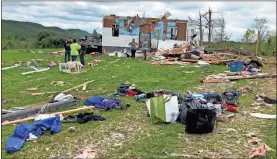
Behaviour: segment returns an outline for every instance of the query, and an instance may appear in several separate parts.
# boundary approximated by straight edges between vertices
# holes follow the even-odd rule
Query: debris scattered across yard
[[[229,62],[234,61],[234,59],[228,60],[230,59],[224,59],[220,56],[213,54],[205,54],[204,49],[203,47],[198,47],[200,46],[193,47],[192,43],[185,42],[178,46],[176,43],[173,48],[165,50],[160,50],[155,53],[152,64],[164,64],[164,65],[168,64],[172,64],[172,60],[176,62],[176,63],[173,64],[184,64],[182,62],[192,63],[205,64],[226,64]],[[180,61],[180,63],[177,63],[176,61]]]
[[[254,138],[248,141],[248,145],[250,146],[251,150],[249,152],[249,156],[250,158],[259,157],[265,157],[267,153],[267,152],[271,151],[275,151],[269,147],[264,143],[263,144],[262,140],[255,138]]]
[[[73,74],[77,74],[85,71],[85,69],[83,65],[78,61],[73,62],[71,61],[70,61],[66,63],[59,63],[59,67],[61,72],[69,73]]]
[[[65,55],[64,54],[64,50],[60,50],[60,51],[53,52],[49,52],[50,55],[59,56]]]
[[[96,59],[88,63],[89,66],[94,66],[98,65],[101,61],[101,60]]]

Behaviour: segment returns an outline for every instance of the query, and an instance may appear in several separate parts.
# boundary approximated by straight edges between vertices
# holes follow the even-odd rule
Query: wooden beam
[[[58,112],[50,114],[51,115],[64,115],[74,113],[79,111],[90,110],[94,109],[96,107],[92,106],[84,106],[86,107],[74,109],[60,112]],[[26,122],[32,120],[36,119],[34,118],[36,117],[29,117],[27,118],[21,119],[8,122],[3,123],[1,124],[2,126],[7,125],[16,124]]]

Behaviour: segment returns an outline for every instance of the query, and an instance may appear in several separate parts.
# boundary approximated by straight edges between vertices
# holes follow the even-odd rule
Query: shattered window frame
[[[178,38],[178,27],[171,27],[171,40],[177,40]],[[176,32],[176,36],[174,36],[174,29]]]
[[[115,37],[119,37],[119,24],[112,24],[112,36]],[[116,33],[117,30],[117,35]],[[116,30],[115,31],[115,29],[116,29]]]

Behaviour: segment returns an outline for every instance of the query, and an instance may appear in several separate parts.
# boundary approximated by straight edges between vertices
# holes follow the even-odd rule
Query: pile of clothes
[[[140,95],[145,93],[143,92],[139,89],[137,88],[135,84],[132,84],[132,85],[129,83],[121,83],[117,89],[115,94],[113,95],[118,96],[123,96],[128,98],[133,97],[136,95]]]
[[[179,105],[179,115],[176,121],[181,123],[185,125],[187,133],[195,133],[199,134],[208,133],[212,132],[215,124],[215,122],[218,118],[222,116],[223,109],[224,110],[237,113],[238,111],[233,107],[237,107],[239,104],[239,93],[235,91],[232,90],[225,92],[221,95],[213,93],[188,93],[185,97],[187,98],[183,100],[182,105]]]

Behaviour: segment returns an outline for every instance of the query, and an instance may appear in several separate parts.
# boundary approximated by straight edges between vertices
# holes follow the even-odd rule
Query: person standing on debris
[[[81,39],[81,52],[79,56],[80,56],[80,61],[82,65],[85,65],[85,62],[84,57],[87,51],[87,47],[86,43],[84,39]]]
[[[72,43],[68,37],[67,38],[64,44],[65,54],[64,60],[66,64],[67,61],[70,61],[70,47],[71,43]]]
[[[73,42],[70,46],[71,51],[70,54],[71,52],[71,57],[72,61],[76,61],[80,50],[81,48],[82,47],[78,44],[77,43],[76,39],[73,39]]]
[[[129,43],[129,44],[131,47],[131,55],[132,53],[131,57],[134,58],[135,58],[136,48],[138,45],[138,43],[136,43],[134,37],[132,41],[132,42]]]
[[[144,56],[144,60],[146,60],[148,47],[148,42],[146,38],[145,39],[143,43],[142,42],[142,47]]]

